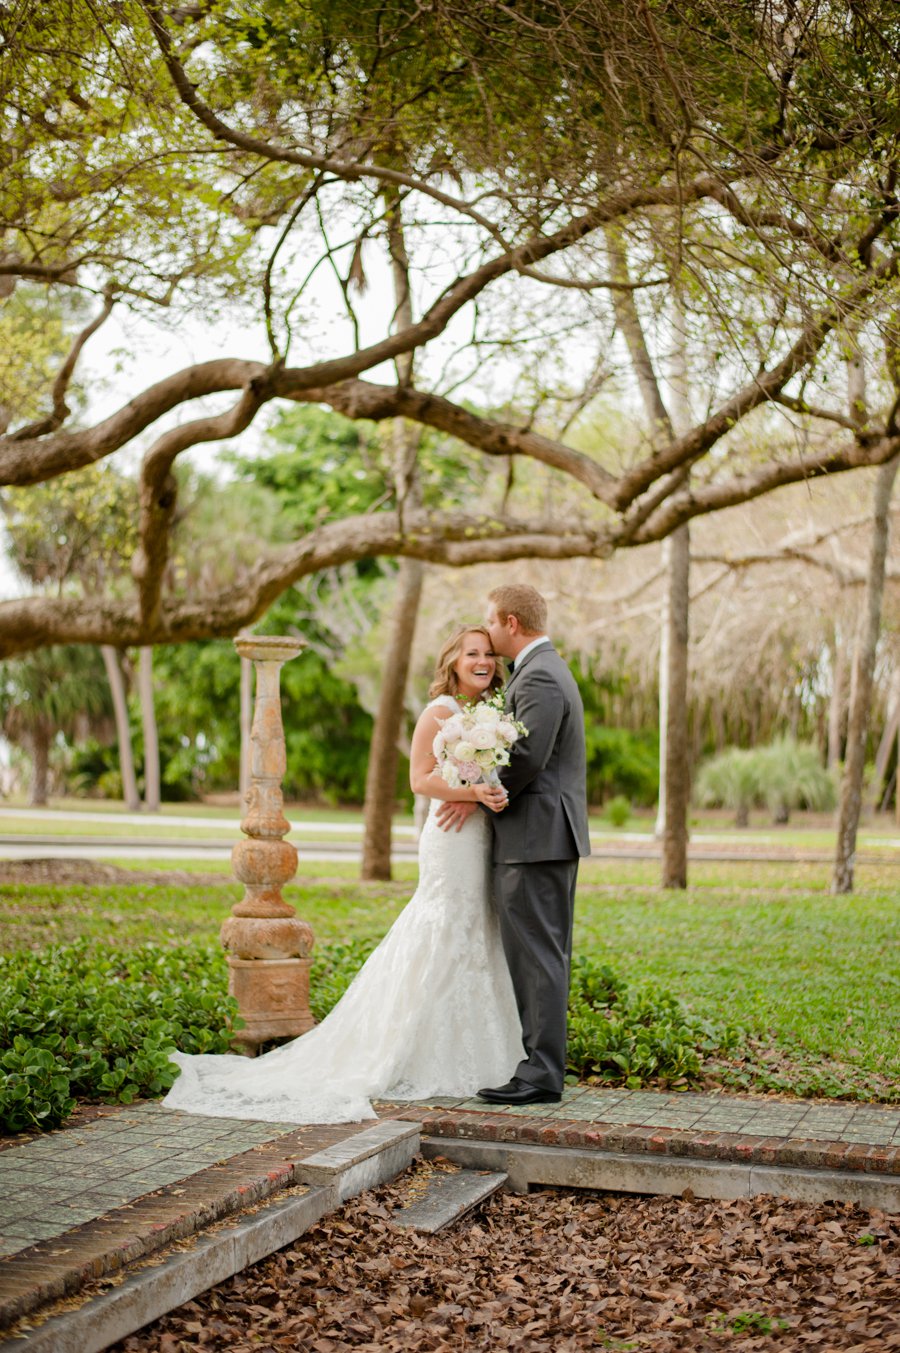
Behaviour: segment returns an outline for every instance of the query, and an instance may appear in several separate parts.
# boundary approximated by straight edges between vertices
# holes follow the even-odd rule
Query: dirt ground
[[[363,1195],[306,1233],[298,1242],[205,1294],[116,1346],[116,1353],[178,1353],[199,1348],[242,1353],[288,1350],[334,1353],[344,1350],[519,1350],[523,1353],[560,1353],[604,1349],[622,1353],[704,1353],[708,1350],[900,1350],[900,1216],[862,1210],[849,1204],[807,1206],[778,1199],[720,1202],[547,1190],[520,1196],[500,1193],[453,1228],[430,1238],[399,1230],[389,1220],[395,1208],[418,1193],[432,1165],[420,1164],[390,1186]]]
[[[100,861],[60,858],[36,858],[30,859],[0,861],[0,885],[25,884],[102,886],[107,885],[136,885],[158,884],[162,886],[187,886],[234,885],[233,879],[226,873],[205,873],[167,868],[166,870],[134,870]]]

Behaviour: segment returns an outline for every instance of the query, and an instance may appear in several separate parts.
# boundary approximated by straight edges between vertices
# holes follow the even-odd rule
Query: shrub
[[[796,808],[807,808],[818,811],[830,810],[836,804],[836,786],[831,774],[822,766],[818,750],[811,744],[796,742],[792,737],[781,737],[757,752],[760,792],[776,823],[787,823],[791,811]]]
[[[700,1082],[703,1062],[712,1052],[733,1046],[739,1039],[735,1029],[719,1029],[687,1013],[672,994],[654,986],[632,992],[626,982],[606,966],[581,955],[573,959],[568,1015],[567,1071],[577,1078],[591,1082],[623,1084],[633,1089],[652,1081],[679,1089]]]
[[[0,1127],[7,1131],[58,1126],[71,1112],[76,1099],[129,1103],[139,1095],[159,1095],[169,1089],[178,1071],[168,1058],[174,1046],[186,1052],[226,1052],[237,1020],[235,1002],[228,996],[224,955],[218,946],[181,946],[165,950],[151,943],[121,953],[81,941],[33,953],[0,956]]]
[[[696,781],[695,793],[699,804],[709,807],[725,807],[735,811],[735,825],[742,828],[748,825],[750,808],[758,799],[760,788],[758,758],[756,752],[735,748],[731,748],[710,761],[701,768]]]
[[[319,947],[315,950],[310,975],[310,1007],[317,1022],[322,1020],[343,995],[352,980],[378,942],[372,939],[354,938],[346,942],[337,942]]]
[[[606,804],[604,811],[604,816],[614,828],[621,828],[626,824],[631,815],[631,804],[625,796],[617,795]]]
[[[704,806],[723,806],[735,810],[737,827],[747,826],[750,806],[766,804],[776,823],[788,822],[791,810],[802,807],[822,811],[835,807],[836,789],[832,776],[821,764],[818,751],[812,744],[800,743],[786,736],[756,750],[730,749],[703,765],[697,778],[696,797]]]
[[[0,955],[0,1130],[8,1132],[56,1127],[68,1117],[78,1100],[128,1103],[138,1096],[163,1095],[178,1074],[169,1054],[175,1048],[188,1053],[224,1053],[239,1022],[235,1002],[227,994],[226,959],[218,945],[197,944],[165,948],[151,943],[119,953],[84,940],[36,953]],[[697,1082],[705,1055],[731,1047],[734,1038],[687,1014],[671,994],[653,987],[633,991],[613,969],[583,955],[573,960],[569,1015],[568,1071],[583,1079],[634,1087],[653,1081],[677,1087]],[[319,948],[311,971],[311,1008],[320,1021],[339,999],[375,945],[375,940],[356,939]]]
[[[602,803],[610,794],[625,796],[630,802],[650,807],[657,801],[659,788],[659,745],[657,732],[633,732],[624,728],[609,727],[592,721],[589,716],[586,720],[587,793],[589,803]]]

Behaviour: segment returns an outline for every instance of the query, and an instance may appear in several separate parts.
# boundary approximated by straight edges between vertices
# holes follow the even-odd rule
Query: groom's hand
[[[458,832],[466,821],[477,808],[477,804],[468,802],[456,802],[444,801],[437,811],[436,820],[439,827],[446,832],[454,829]]]

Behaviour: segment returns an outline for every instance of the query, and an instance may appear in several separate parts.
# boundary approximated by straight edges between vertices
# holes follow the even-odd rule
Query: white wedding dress
[[[443,832],[434,821],[438,800],[432,801],[419,844],[419,885],[407,906],[328,1016],[310,1032],[253,1060],[237,1055],[173,1055],[182,1072],[163,1102],[166,1107],[214,1116],[302,1123],[350,1122],[373,1116],[372,1099],[407,1100],[473,1095],[480,1086],[505,1083],[524,1054],[514,994],[490,897],[490,824],[484,811],[471,814],[460,831]],[[431,704],[459,710],[451,696],[441,696]]]

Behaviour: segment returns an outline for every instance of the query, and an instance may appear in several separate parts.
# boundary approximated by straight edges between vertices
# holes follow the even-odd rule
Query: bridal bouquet
[[[453,788],[464,787],[481,782],[499,784],[498,768],[509,764],[511,746],[521,737],[529,735],[523,723],[514,720],[506,713],[503,692],[497,692],[488,699],[464,708],[443,722],[433,741],[433,749],[439,772],[446,783]]]

